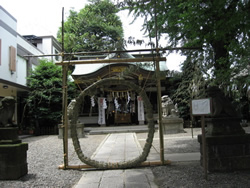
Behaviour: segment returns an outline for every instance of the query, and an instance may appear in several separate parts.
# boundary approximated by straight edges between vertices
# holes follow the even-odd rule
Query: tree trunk
[[[229,44],[227,44],[223,41],[216,41],[212,43],[212,46],[214,50],[214,62],[215,60],[214,66],[214,70],[215,80],[218,85],[222,85],[222,87],[226,85],[230,80],[230,67],[231,65],[229,59],[229,53],[226,47]]]

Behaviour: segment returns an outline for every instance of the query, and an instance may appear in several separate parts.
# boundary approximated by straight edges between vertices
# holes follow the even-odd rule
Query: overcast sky
[[[89,2],[86,0],[1,0],[0,5],[14,17],[17,19],[17,32],[22,35],[34,35],[41,36],[52,35],[56,37],[58,29],[61,25],[62,17],[62,7],[64,7],[64,13],[65,21],[69,14],[69,10],[72,9],[78,11],[83,8]],[[134,24],[130,24],[133,19],[132,15],[128,17],[128,13],[124,11],[119,14],[123,24],[124,34],[126,40],[129,36],[133,36],[139,39],[147,40],[140,31],[141,30],[142,20],[137,20]],[[179,64],[185,59],[173,53],[167,57],[167,67],[171,70],[179,70]],[[145,45],[133,47],[134,46],[128,46],[127,49],[145,49]]]

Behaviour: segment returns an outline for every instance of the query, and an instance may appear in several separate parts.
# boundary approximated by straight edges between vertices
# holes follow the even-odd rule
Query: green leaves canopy
[[[31,75],[27,78],[28,82],[28,86],[31,90],[28,95],[27,99],[28,111],[28,115],[31,120],[38,120],[40,126],[51,126],[56,125],[61,122],[62,110],[62,68],[56,65],[52,62],[45,60],[41,60],[40,65],[35,68],[35,70],[31,71]],[[72,82],[68,82],[68,92],[69,100],[73,98],[77,95],[77,90],[75,86]]]
[[[183,51],[182,53],[187,56],[187,60],[183,63],[182,68],[183,73],[182,75],[183,81],[180,85],[174,97],[176,101],[184,104],[180,107],[186,108],[190,99],[194,96],[192,92],[192,84],[201,91],[204,86],[204,83],[208,83],[203,77],[210,81],[210,84],[214,84],[221,87],[230,96],[234,95],[238,98],[233,97],[243,105],[244,101],[241,101],[245,96],[250,83],[249,73],[250,45],[250,0],[208,0],[206,1],[194,0],[126,0],[119,4],[124,8],[130,10],[130,13],[134,14],[135,18],[140,16],[145,18],[144,25],[144,30],[148,31],[150,37],[155,37],[157,28],[158,36],[162,36],[166,37],[166,42],[165,46],[169,46],[176,47],[176,46],[199,47],[203,51]],[[156,24],[155,15],[158,19]],[[198,66],[198,70],[193,68]]]
[[[123,36],[123,31],[122,24],[120,18],[116,14],[119,10],[108,0],[101,1],[99,0],[93,0],[91,4],[87,5],[78,13],[71,9],[70,14],[67,20],[64,24],[64,43],[66,52],[87,51],[95,51],[112,50],[116,48],[121,43]],[[57,39],[62,42],[61,36],[61,32],[62,28],[59,28]]]
[[[167,36],[166,45],[175,46],[194,46],[203,48],[203,52],[200,52],[200,56],[204,58],[203,65],[208,69],[212,68],[214,78],[216,79],[216,83],[222,85],[229,81],[230,75],[235,71],[240,71],[246,66],[247,60],[250,56],[250,1],[246,0],[221,0],[217,1],[211,0],[206,1],[194,0],[158,0],[151,1],[147,0],[139,1],[126,0],[122,5],[135,15],[135,17],[142,16],[145,18],[144,29],[148,31],[151,37],[155,37],[155,12],[157,17],[157,30],[160,35],[164,34]],[[234,67],[232,70],[232,64]]]

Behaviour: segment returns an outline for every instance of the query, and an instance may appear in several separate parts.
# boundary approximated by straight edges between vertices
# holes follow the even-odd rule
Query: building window
[[[59,61],[59,56],[55,56],[55,60],[58,61]],[[57,54],[60,53],[55,49],[54,51],[56,51],[53,53]]]
[[[16,71],[16,48],[12,46],[10,46],[10,65],[9,63],[10,67],[9,66],[10,70],[11,71]]]

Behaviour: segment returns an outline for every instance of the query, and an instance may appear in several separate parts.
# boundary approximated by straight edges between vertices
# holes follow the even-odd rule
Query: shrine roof
[[[77,64],[76,63],[75,68],[72,74],[73,76],[76,75],[84,75],[93,73],[104,67],[108,66],[112,65],[111,66],[115,64],[116,65],[120,63],[98,63],[96,64]],[[132,55],[127,53],[118,54],[112,53],[113,54],[109,54],[105,59],[111,59],[128,58],[136,58]],[[150,62],[132,62],[126,64],[134,65],[138,65],[138,64],[142,65],[141,68],[148,71],[154,71],[154,66],[146,66]],[[160,66],[160,71],[164,71],[168,70],[166,65],[166,61],[161,61],[159,62]]]

